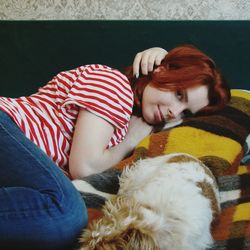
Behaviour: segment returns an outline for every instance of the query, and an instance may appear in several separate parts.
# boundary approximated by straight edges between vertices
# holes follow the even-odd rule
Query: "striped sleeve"
[[[94,64],[86,66],[84,68],[75,80],[72,85],[67,97],[62,106],[62,111],[66,114],[71,114],[71,109],[75,109],[75,107],[84,108],[109,122],[117,129],[124,129],[127,125],[132,114],[133,100],[133,95],[130,84],[127,78],[119,71],[103,65]]]

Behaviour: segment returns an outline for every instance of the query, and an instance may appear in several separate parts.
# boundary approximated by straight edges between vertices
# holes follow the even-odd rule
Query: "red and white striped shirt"
[[[30,96],[15,98],[0,97],[0,109],[8,114],[15,122],[29,139],[42,149],[54,162],[68,174],[68,161],[69,155],[75,123],[78,115],[79,109],[83,108],[106,120],[114,126],[114,133],[107,147],[111,147],[121,142],[125,137],[132,111],[133,103],[133,95],[129,81],[123,74],[116,70],[106,66],[96,64],[82,66],[75,69],[59,73],[49,82],[36,93]]]

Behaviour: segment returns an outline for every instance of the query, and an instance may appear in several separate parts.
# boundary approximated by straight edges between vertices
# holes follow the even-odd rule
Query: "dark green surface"
[[[159,46],[170,49],[180,44],[191,43],[203,50],[213,58],[232,87],[250,89],[250,69],[249,65],[250,51],[250,21],[0,21],[0,65],[1,73],[0,96],[16,96],[30,94],[60,71],[91,63],[101,63],[117,68],[121,68],[131,63],[136,52],[154,46]]]

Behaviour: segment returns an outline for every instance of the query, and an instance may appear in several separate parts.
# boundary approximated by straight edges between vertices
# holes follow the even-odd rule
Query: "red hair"
[[[168,91],[176,91],[185,89],[196,86],[205,85],[208,87],[208,94],[209,104],[198,112],[201,113],[211,113],[221,109],[227,104],[231,97],[229,88],[216,66],[213,60],[210,58],[200,50],[190,45],[183,45],[185,46],[180,46],[173,49],[168,53],[160,65],[155,68],[153,72],[151,72],[147,75],[141,75],[137,80],[133,75],[131,65],[125,73],[131,83],[135,101],[134,108],[134,113],[141,116],[141,107],[142,95],[145,88],[149,83],[153,84],[156,88]]]

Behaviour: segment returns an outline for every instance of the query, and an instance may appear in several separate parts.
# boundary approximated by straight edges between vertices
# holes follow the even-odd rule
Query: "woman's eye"
[[[179,90],[177,90],[175,94],[178,100],[182,100],[183,98],[183,92]]]

